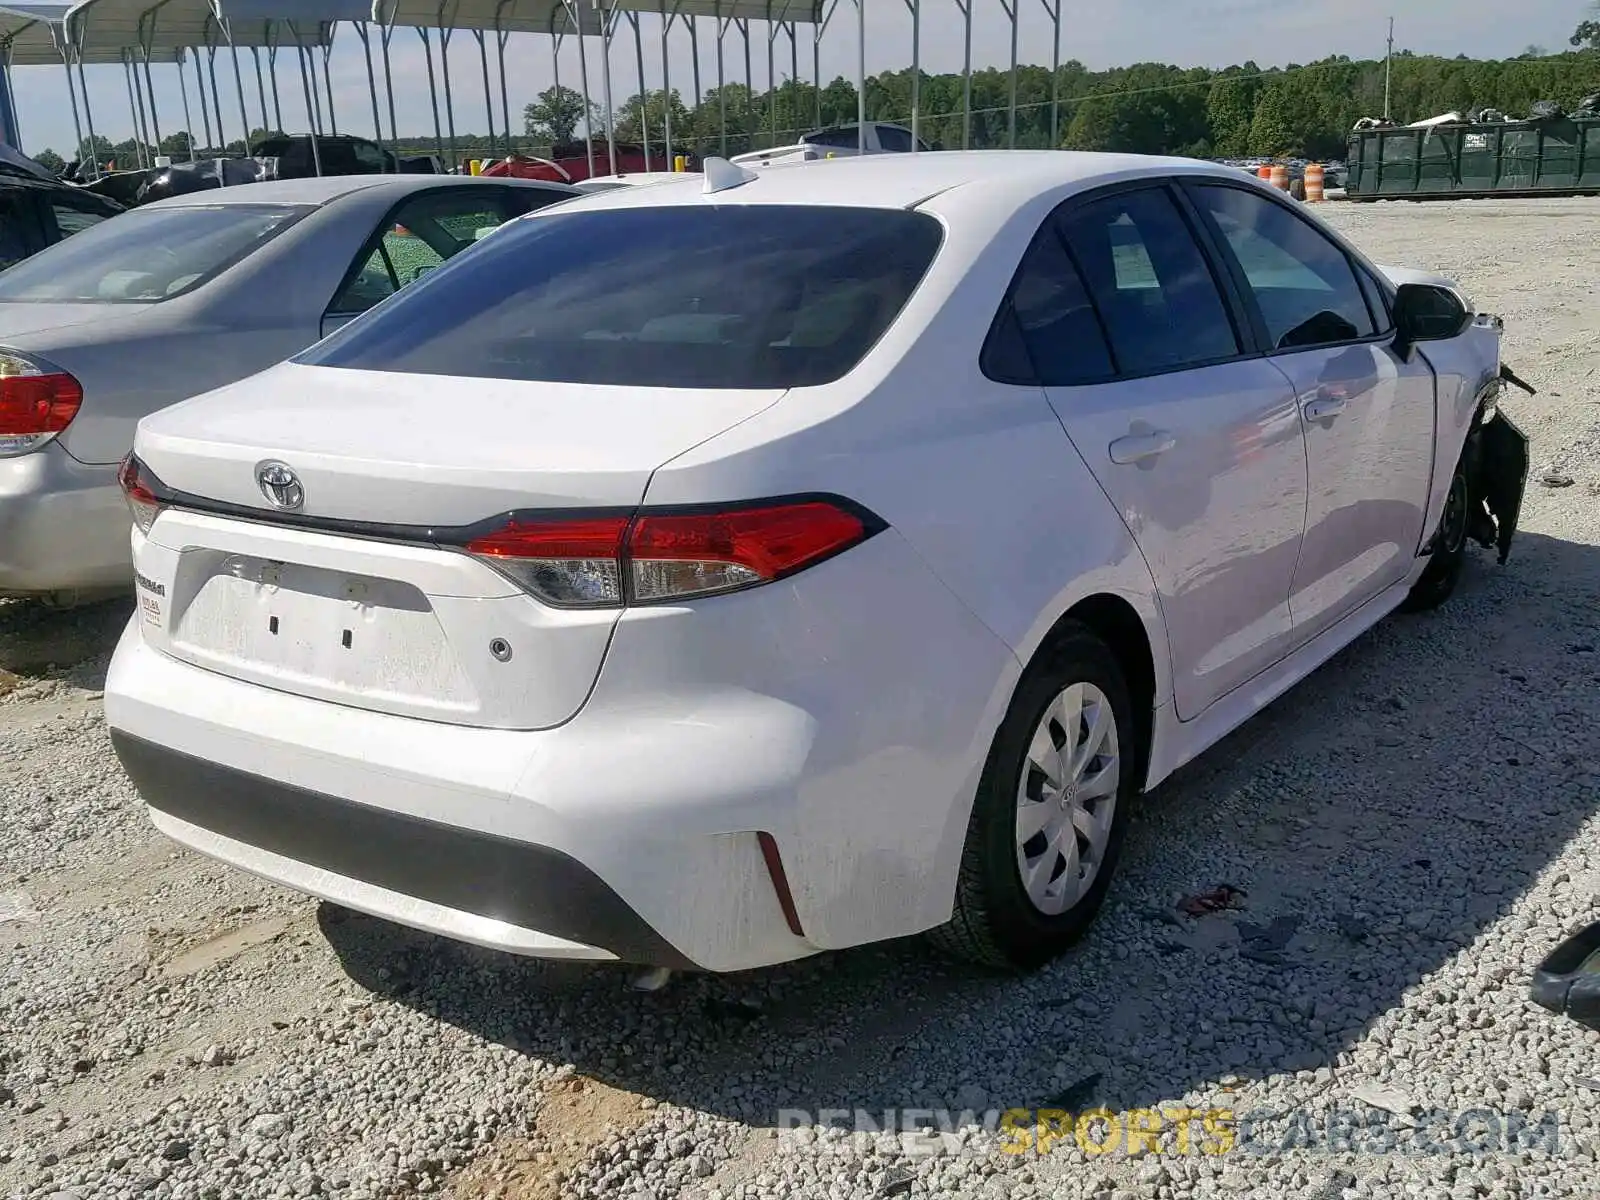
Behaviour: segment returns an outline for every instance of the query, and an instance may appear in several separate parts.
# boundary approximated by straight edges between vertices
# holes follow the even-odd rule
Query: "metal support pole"
[[[963,18],[964,34],[963,99],[963,116],[962,149],[969,149],[971,140],[972,104],[972,0],[954,0]]]
[[[444,139],[438,111],[437,92],[430,39],[427,28],[418,26],[416,30],[424,46],[431,106],[435,131],[435,140],[436,148],[441,159],[445,157]]]
[[[1016,141],[1018,70],[1019,8],[1016,0],[1001,0],[1001,4],[1011,23],[1010,40],[1010,61],[1008,115],[1008,149],[1016,149]]]
[[[188,146],[188,156],[190,163],[196,160],[194,136],[192,130],[192,120],[184,73],[182,68],[183,64],[180,56],[177,66],[177,75],[179,80],[184,116],[184,131]]]
[[[78,71],[79,85],[83,100],[83,108],[85,124],[88,131],[90,150],[90,156],[94,163],[93,177],[98,180],[102,173],[98,157],[97,141],[93,121],[91,104],[85,81],[81,53],[79,53],[76,62]]]
[[[765,8],[768,80],[769,135],[771,146],[777,146],[777,92],[774,59],[774,41],[780,27],[773,22],[771,0],[767,0]]]
[[[450,160],[452,170],[458,165],[458,149],[456,131],[453,120],[453,98],[448,61],[448,46],[453,30],[443,24],[443,3],[440,4],[439,38],[441,71],[444,93]]]
[[[330,134],[337,136],[338,129],[331,75],[332,27],[330,23],[328,40],[322,47],[323,82],[325,86],[327,102],[327,117]],[[315,60],[313,56],[313,76],[315,72]]]
[[[281,103],[277,70],[278,42],[279,31],[276,23],[269,23],[268,37],[268,73],[271,83],[271,91],[273,107],[273,129],[280,134],[286,132],[282,115]]]
[[[320,118],[314,98],[313,82],[307,73],[306,54],[305,49],[296,35],[296,49],[300,70],[308,120],[311,124],[310,144],[312,149],[314,172],[319,177],[323,174],[320,153]]]
[[[198,93],[204,132],[208,150],[212,149],[212,134],[210,118],[205,96],[204,78],[201,65],[199,49],[195,47],[194,54],[194,62]]]
[[[699,112],[703,102],[697,29],[699,20],[695,17],[691,16],[686,18],[691,48],[691,58],[693,73],[693,87],[695,100],[696,134],[700,131],[698,126]],[[697,136],[695,140],[696,153],[702,152],[703,147],[701,139]]]
[[[216,127],[218,144],[217,149],[220,154],[226,151],[226,140],[221,112],[220,91],[217,84],[215,68],[216,46],[208,42],[207,47],[207,71],[211,85],[213,113],[216,119]]]
[[[1060,64],[1061,42],[1061,0],[1042,0],[1043,5],[1052,22],[1053,38],[1051,105],[1051,149],[1059,149],[1061,145],[1060,122]]]
[[[719,154],[725,158],[728,152],[727,111],[724,48],[724,37],[730,22],[725,21],[720,15],[720,0],[716,1],[715,10],[717,86],[720,133]]]
[[[156,153],[160,152],[162,137],[157,113],[156,100],[151,73],[151,57],[155,33],[155,15],[145,14],[149,17],[148,24],[145,17],[141,17],[139,24],[139,47],[142,59],[145,90],[148,96],[150,124],[154,135],[153,144]]]
[[[395,113],[395,103],[389,49],[394,27],[392,14],[390,18],[381,28],[381,53],[390,126],[390,136],[396,155],[400,152]]]
[[[582,31],[581,17],[576,21],[577,29],[576,39],[580,69],[580,82],[584,105],[584,133],[587,168],[591,178],[595,173],[595,165],[592,124],[589,117],[592,107],[589,97],[587,62],[587,54]],[[609,168],[611,173],[617,172],[614,160]]]
[[[236,47],[233,43],[231,32],[231,22],[223,22],[223,29],[229,43],[229,48],[234,70],[243,134],[244,153],[248,156],[250,152],[249,137],[250,133],[242,71]]]
[[[369,93],[374,123],[374,139],[381,145],[385,142],[377,94],[376,79],[370,47],[370,30],[367,22],[355,22],[357,37],[361,40],[369,88]]]
[[[611,72],[611,49],[617,22],[617,12],[615,0],[611,0],[609,8],[605,10],[601,24],[602,78],[609,171],[614,174],[617,170],[616,162],[617,154],[615,132],[615,112]],[[580,21],[580,38],[582,34]]]
[[[146,136],[142,126],[142,117],[141,106],[136,103],[132,69],[129,52],[123,49],[121,56],[125,71],[125,80],[130,108],[130,116],[134,126],[135,155],[137,164],[141,169],[147,166],[145,154]]]
[[[627,17],[632,27],[634,36],[639,89],[639,100],[642,146],[647,170],[652,168],[648,124],[647,94],[644,67],[644,61],[641,31],[637,12],[628,11]]]
[[[75,85],[72,78],[71,68],[66,55],[63,51],[62,61],[68,85],[69,98],[76,139],[76,152],[72,157],[80,163],[80,171],[83,154],[84,140]],[[181,63],[180,65],[180,80],[181,78]]]
[[[912,30],[911,124],[912,140],[912,152],[916,153],[920,146],[920,0],[906,0],[911,16]]]
[[[267,105],[265,78],[262,69],[259,47],[251,46],[250,51],[257,83],[258,99],[262,121],[261,127],[265,133],[272,130],[272,118]]]
[[[855,0],[858,16],[857,26],[858,38],[857,87],[858,153],[864,155],[865,151],[865,129],[866,117],[865,94],[866,29],[865,24],[865,0]]]
[[[491,79],[489,69],[485,30],[476,29],[472,31],[479,48],[486,109],[489,149],[492,157],[496,140],[494,120],[494,110]]]
[[[506,136],[504,151],[508,158],[512,153],[513,137],[509,112],[508,87],[506,73],[505,52],[510,32],[496,28],[498,74],[503,126]]]
[[[670,81],[670,68],[668,50],[670,31],[676,19],[681,0],[674,0],[669,14],[665,0],[658,0],[663,24],[661,36],[661,55],[663,71],[663,96],[665,156],[667,169],[671,170],[673,162],[672,121],[673,94]]]

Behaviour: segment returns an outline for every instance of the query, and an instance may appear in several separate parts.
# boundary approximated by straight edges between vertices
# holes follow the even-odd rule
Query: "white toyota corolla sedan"
[[[1508,549],[1527,474],[1527,440],[1498,412],[1500,327],[1440,278],[1375,265],[1295,202],[1233,169],[1194,161],[1047,152],[875,156],[753,171],[713,159],[702,177],[596,194],[520,220],[284,365],[144,418],[123,471],[140,601],[110,668],[104,703],[117,752],[160,829],[185,845],[296,889],[408,925],[516,953],[728,971],[924,931],[979,962],[1028,968],[1058,953],[1083,931],[1107,895],[1131,804],[1394,609],[1436,606],[1455,586],[1469,542]]]

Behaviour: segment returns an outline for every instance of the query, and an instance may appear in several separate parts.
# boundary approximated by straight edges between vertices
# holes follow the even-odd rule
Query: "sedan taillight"
[[[77,415],[83,399],[82,386],[72,375],[46,366],[14,352],[0,350],[0,457],[12,457],[36,450],[66,429]]]
[[[746,504],[688,509],[641,510],[635,514],[576,515],[570,518],[511,519],[495,530],[473,537],[464,547],[539,598],[557,607],[618,607],[630,604],[661,604],[741,590],[785,578],[855,546],[885,527],[879,517],[836,497],[803,497]]]
[[[163,506],[162,496],[164,491],[160,483],[131,452],[123,461],[118,470],[118,482],[124,495],[134,523],[141,533],[147,534]]]

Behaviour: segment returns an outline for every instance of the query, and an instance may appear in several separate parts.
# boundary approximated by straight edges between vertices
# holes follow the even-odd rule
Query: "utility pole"
[[[1384,112],[1384,120],[1387,122],[1391,120],[1391,78],[1392,68],[1394,19],[1391,15],[1389,19],[1389,27],[1385,65]]]

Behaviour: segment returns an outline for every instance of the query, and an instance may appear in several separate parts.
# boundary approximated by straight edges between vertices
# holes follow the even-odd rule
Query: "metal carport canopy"
[[[0,52],[9,66],[61,66],[65,61],[63,23],[73,4],[21,4],[0,6]],[[86,53],[84,59],[87,66],[123,62],[121,48],[107,45]],[[182,50],[176,46],[166,46],[152,50],[152,61],[159,63],[182,62]]]
[[[371,17],[374,22],[391,25],[568,34],[576,32],[569,7],[560,0],[372,0]],[[627,11],[665,16],[783,21],[807,24],[821,24],[826,0],[576,0],[586,35],[599,35],[607,11]]]
[[[71,8],[64,23],[73,46],[87,54],[100,47],[197,46],[231,43],[240,48],[279,45],[325,46],[331,42],[333,21],[368,19],[365,0],[241,0],[237,3],[212,3],[208,0],[83,0]]]

